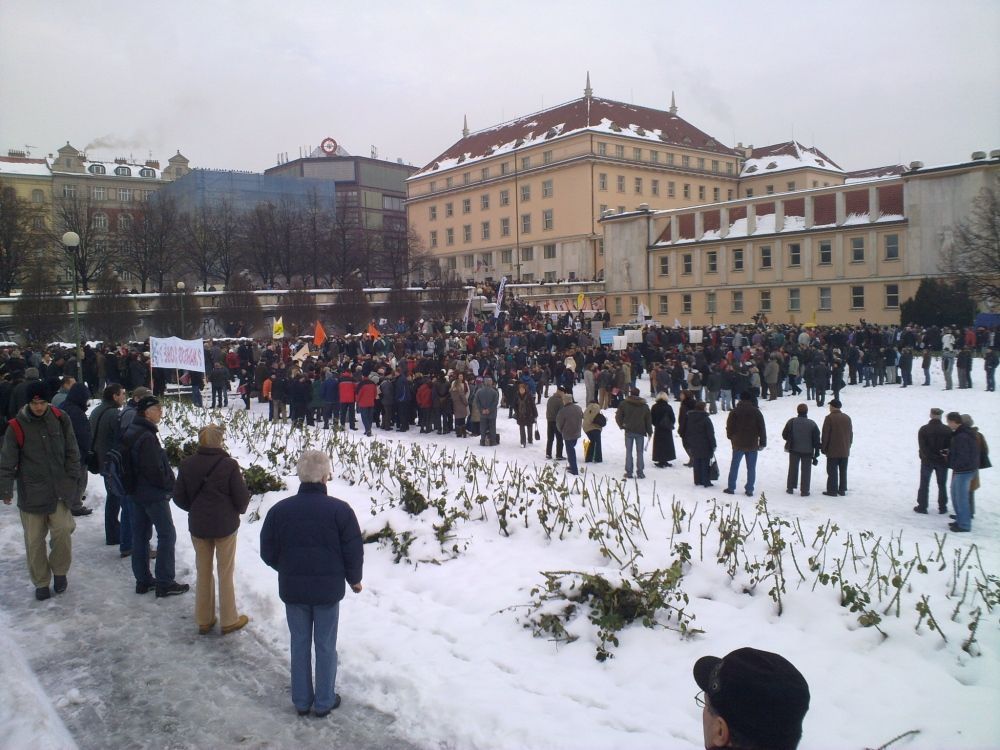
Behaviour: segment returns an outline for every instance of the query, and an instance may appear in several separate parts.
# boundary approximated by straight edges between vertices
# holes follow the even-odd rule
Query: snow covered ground
[[[193,596],[157,601],[132,594],[128,564],[103,545],[100,511],[78,521],[69,593],[37,604],[26,576],[16,511],[0,512],[0,607],[11,637],[80,747],[173,747],[400,746],[398,735],[419,748],[701,748],[701,719],[690,669],[696,658],[749,645],[781,653],[799,667],[811,685],[802,749],[875,747],[914,729],[892,748],[996,748],[1000,699],[1000,608],[987,609],[963,581],[1000,575],[996,470],[984,470],[973,534],[947,535],[947,515],[912,513],[918,480],[916,432],[933,406],[970,413],[994,447],[1000,445],[998,399],[982,390],[942,392],[939,378],[932,387],[850,387],[841,394],[855,431],[846,498],[823,497],[824,462],[814,469],[811,497],[784,494],[787,462],[779,432],[799,401],[789,397],[763,405],[770,445],[759,455],[756,494],[766,493],[769,515],[792,523],[782,531],[805,581],[784,554],[786,586],[780,617],[767,580],[753,587],[742,568],[731,578],[716,558],[719,519],[738,505],[749,526],[757,498],[722,495],[730,458],[723,414],[713,417],[723,478],[713,489],[693,487],[690,469],[646,467],[647,479],[626,484],[618,495],[640,506],[645,534],[635,531],[639,572],[670,566],[680,541],[692,547],[680,586],[690,599],[684,610],[703,633],[684,638],[671,629],[629,625],[609,661],[595,661],[596,631],[581,610],[566,628],[580,639],[567,644],[534,637],[525,625],[532,588],[545,583],[540,571],[586,571],[614,578],[620,569],[588,535],[583,489],[593,498],[622,474],[625,445],[612,418],[604,433],[604,464],[590,466],[566,497],[574,528],[548,540],[534,514],[512,520],[504,537],[491,502],[457,523],[444,549],[433,537],[432,524],[441,521],[433,507],[417,517],[387,506],[388,491],[371,487],[388,452],[397,445],[444,448],[461,465],[464,453],[497,458],[497,477],[507,463],[532,470],[545,464],[543,446],[519,447],[515,421],[500,417],[501,446],[481,449],[476,439],[375,432],[389,450],[371,453],[372,442],[354,432],[340,459],[370,465],[331,482],[330,492],[349,501],[369,534],[387,525],[416,534],[407,558],[397,564],[390,545],[366,544],[365,592],[347,598],[341,613],[339,690],[346,701],[331,724],[296,719],[287,694],[287,633],[275,575],[258,557],[260,523],[243,523],[237,559],[237,599],[252,625],[234,637],[197,637],[192,620]],[[891,548],[901,570],[918,555],[926,574],[915,566],[902,588],[899,617],[883,613],[893,592],[889,554],[876,555],[886,568],[885,600],[866,607],[883,615],[877,627],[864,627],[841,601],[836,583],[818,584],[805,558],[823,548],[815,539],[820,527],[832,532],[823,573],[835,572],[835,557],[845,558],[844,579],[862,585],[868,577],[865,554]],[[235,429],[226,442],[241,463],[263,462],[269,445],[283,445],[266,424]],[[65,747],[66,737],[43,707],[19,709],[18,732],[35,725],[41,747]],[[459,508],[458,496],[474,487],[489,494],[482,472],[443,471],[450,479],[425,494]],[[174,511],[178,533],[178,578],[193,581],[193,555],[182,510]],[[13,657],[0,660],[6,689],[27,681]],[[925,594],[942,632],[930,631],[915,609]],[[962,649],[975,606],[983,611],[971,654]],[[261,514],[298,485],[287,476],[288,489],[251,502]],[[746,546],[750,559],[766,554],[757,529]],[[953,597],[956,548],[965,562]],[[686,513],[677,532],[672,517],[673,502]],[[827,410],[812,406],[810,416],[820,424]],[[7,705],[0,727],[17,719]],[[349,742],[344,737],[352,727],[366,730]],[[849,537],[858,557],[843,556]],[[171,429],[186,431],[183,420],[174,419]],[[328,436],[307,430],[314,444]],[[89,506],[103,493],[92,486]]]

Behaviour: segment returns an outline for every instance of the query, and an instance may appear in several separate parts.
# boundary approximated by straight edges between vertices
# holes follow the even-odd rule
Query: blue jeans
[[[746,493],[753,493],[755,481],[756,464],[758,451],[746,451],[734,449],[729,473],[727,486],[729,490],[735,491],[735,488],[741,461],[745,457],[747,466],[747,481],[745,487]]]
[[[199,386],[191,385],[191,401],[194,406],[201,407],[203,406],[203,401],[201,389]]]
[[[297,710],[306,711],[312,706],[316,712],[323,712],[331,709],[335,700],[335,686],[338,663],[336,647],[339,618],[339,602],[331,605],[310,605],[286,603],[286,617],[290,633],[290,653],[292,702]],[[313,677],[312,650],[313,642],[316,648],[315,671],[315,691]]]
[[[636,463],[637,473],[641,476],[644,472],[644,458],[643,456],[645,435],[641,433],[625,432],[626,459],[625,464],[625,472],[630,475],[633,473],[633,445],[635,446],[636,456]]]
[[[371,432],[373,421],[374,407],[359,407],[360,415],[363,427],[366,434]]]
[[[720,408],[723,410],[730,410],[732,407],[732,390],[720,390]]]
[[[346,426],[349,422],[351,430],[356,429],[355,404],[352,402],[340,404],[340,423],[342,427]]]
[[[174,551],[176,536],[168,501],[164,500],[148,504],[137,503],[130,499],[128,501],[132,517],[132,552],[131,561],[133,573],[138,583],[163,587],[175,581],[175,562]],[[148,544],[154,527],[157,533],[157,553],[154,576],[150,577],[148,557]]]
[[[578,472],[577,458],[575,448],[578,438],[568,439],[564,438],[564,445],[570,473],[577,474]]]
[[[976,472],[953,472],[951,483],[951,496],[956,516],[955,522],[959,529],[966,531],[971,531],[970,486]]]

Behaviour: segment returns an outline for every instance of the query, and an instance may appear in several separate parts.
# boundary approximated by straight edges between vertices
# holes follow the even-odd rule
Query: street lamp
[[[77,382],[83,382],[82,369],[82,361],[83,357],[78,306],[78,249],[80,242],[80,237],[76,232],[68,231],[62,235],[61,241],[67,252],[72,254],[73,262],[73,311],[75,328],[77,369]]]
[[[183,296],[186,286],[184,281],[177,281],[176,287],[180,296],[179,298],[181,325],[181,334],[180,338],[185,338],[184,306],[184,301]]]

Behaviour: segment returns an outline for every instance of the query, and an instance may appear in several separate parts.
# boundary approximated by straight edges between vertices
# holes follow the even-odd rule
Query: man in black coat
[[[935,476],[938,489],[937,502],[940,515],[946,513],[948,508],[947,481],[948,461],[947,452],[953,433],[942,421],[943,410],[939,408],[931,408],[929,421],[918,430],[918,452],[921,463],[917,505],[913,507],[914,512],[924,514],[928,513],[930,479],[932,474]]]
[[[781,435],[785,441],[785,448],[789,455],[789,465],[785,492],[792,495],[797,485],[803,498],[810,495],[811,468],[818,460],[821,447],[821,437],[818,425],[808,417],[808,406],[804,403],[797,405],[797,416],[787,421]]]
[[[77,491],[72,499],[70,507],[73,516],[85,516],[92,514],[92,509],[84,507],[83,500],[88,483],[87,461],[92,442],[92,433],[90,424],[87,417],[87,411],[89,403],[89,393],[87,388],[84,384],[75,382],[69,389],[61,407],[67,413],[72,423],[80,454],[81,468],[78,478]]]
[[[301,484],[298,494],[280,501],[267,513],[261,532],[260,554],[265,563],[279,572],[279,595],[285,605],[290,636],[292,701],[301,717],[312,709],[317,717],[326,716],[342,702],[335,690],[337,671],[337,638],[340,602],[346,593],[345,581],[356,594],[362,590],[363,549],[360,528],[355,514],[347,502],[326,495],[326,483],[333,477],[329,458],[322,451],[305,451],[299,459],[298,474]],[[315,682],[311,655],[313,643],[316,651]]]
[[[189,589],[188,584],[181,584],[175,581],[175,551],[176,533],[169,506],[169,499],[173,490],[175,478],[166,454],[159,441],[157,426],[162,417],[160,402],[155,396],[144,396],[136,405],[136,415],[122,438],[122,452],[129,476],[126,488],[130,493],[132,517],[132,568],[136,581],[136,594],[144,594],[155,588],[157,598],[186,593]],[[148,544],[153,527],[157,533],[157,553],[154,576],[149,575]]]

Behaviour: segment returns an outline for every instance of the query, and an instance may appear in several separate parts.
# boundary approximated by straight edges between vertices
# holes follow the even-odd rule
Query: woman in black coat
[[[672,466],[669,462],[676,459],[676,453],[673,438],[673,430],[675,422],[675,416],[672,408],[669,403],[668,393],[661,391],[657,396],[656,400],[651,409],[651,417],[654,428],[652,448],[652,459],[655,466],[659,468]]]
[[[704,402],[697,401],[687,413],[686,426],[686,444],[693,466],[695,484],[707,487],[713,486],[709,477],[709,466],[716,447],[714,428],[706,411]]]

